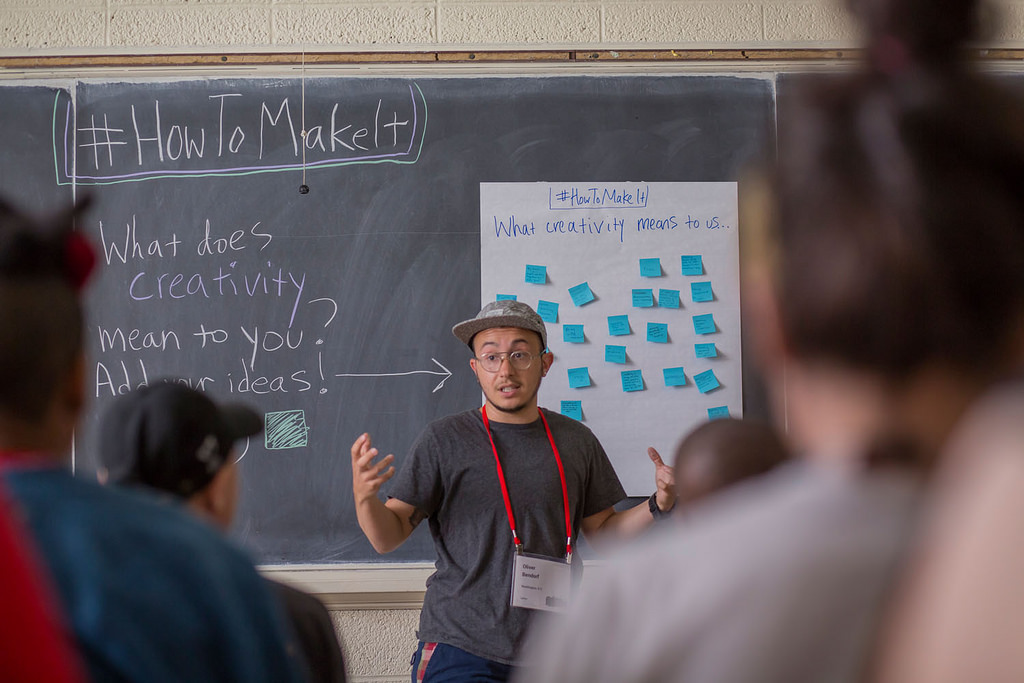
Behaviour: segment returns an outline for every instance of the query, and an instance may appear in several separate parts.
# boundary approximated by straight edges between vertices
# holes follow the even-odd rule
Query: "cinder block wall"
[[[0,55],[90,54],[171,52],[328,50],[332,51],[561,48],[770,47],[851,46],[857,39],[837,0],[774,1],[630,0],[368,0],[364,1],[310,0],[303,2],[283,0],[0,0]],[[361,610],[332,613],[346,650],[353,682],[408,681],[408,660],[415,644],[416,610]],[[1024,45],[1024,2],[1002,1],[990,26],[991,41],[1016,46]]]
[[[772,47],[849,45],[854,36],[838,0],[743,1],[737,0],[346,0],[0,0],[0,54],[164,51],[233,49],[238,51],[267,50],[387,50],[476,48],[713,46]],[[991,39],[999,41],[1024,41],[1024,1],[1001,0]]]
[[[755,44],[767,41],[833,41],[845,39],[849,30],[834,0],[799,2],[703,2],[694,0],[614,2],[511,0],[485,2],[469,0],[382,0],[366,2],[251,0],[0,0],[3,22],[0,31],[0,48],[8,51],[85,49],[95,50],[155,48],[328,49],[450,48],[458,46],[572,46],[675,44]]]
[[[354,610],[354,611],[332,611],[332,618],[342,644],[350,681],[357,683],[407,683],[410,679],[410,660],[417,644],[415,633],[418,624],[419,610]]]

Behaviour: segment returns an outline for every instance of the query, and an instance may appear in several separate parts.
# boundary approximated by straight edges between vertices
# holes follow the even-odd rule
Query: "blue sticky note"
[[[711,283],[706,281],[704,282],[697,282],[691,283],[691,294],[693,302],[709,302],[714,300],[714,296]]]
[[[586,367],[568,368],[568,379],[570,388],[578,388],[590,386],[591,382],[589,374],[589,369]]]
[[[712,370],[708,370],[693,376],[693,378],[698,389],[702,395],[720,387],[720,383]]]
[[[589,286],[589,282],[584,282],[568,289],[570,295],[575,306],[582,306],[594,300],[595,296]]]
[[[671,289],[659,289],[658,296],[658,307],[678,309],[680,306],[680,294],[679,290]]]
[[[658,343],[668,343],[668,325],[664,323],[648,322],[647,325],[647,341]]]
[[[701,344],[694,344],[695,354],[697,358],[710,358],[717,357],[717,351],[715,343],[699,343]]]
[[[617,345],[605,345],[605,361],[614,363],[625,364],[626,362],[626,347]]]
[[[496,294],[496,301],[509,300],[513,300],[513,301],[517,300],[517,296],[513,294]]]
[[[661,266],[659,258],[642,258],[639,261],[640,271],[641,277],[660,277],[662,274]]]
[[[563,341],[567,343],[585,343],[584,325],[580,324],[563,324]]]
[[[652,289],[632,289],[632,306],[641,308],[652,307],[654,306],[654,297]]]
[[[642,370],[636,370],[621,371],[621,380],[623,392],[632,392],[644,390],[644,383],[642,375]]]
[[[704,274],[702,259],[702,255],[681,255],[681,263],[682,275],[694,275],[698,276]]]
[[[616,315],[607,317],[608,325],[609,335],[614,336],[619,336],[631,334],[628,315]]]
[[[549,323],[556,323],[558,314],[558,303],[543,300],[539,300],[536,311],[544,322]]]
[[[547,280],[546,271],[546,266],[536,265],[527,265],[525,271],[525,282],[535,284],[545,284]]]
[[[560,412],[564,415],[572,418],[582,422],[582,402],[578,400],[562,400]]]
[[[713,316],[713,314],[703,314],[694,316],[692,318],[694,330],[696,334],[705,335],[715,333],[717,330]]]
[[[707,413],[709,420],[712,420],[730,417],[728,406],[711,407],[707,409]]]
[[[684,368],[680,366],[680,367],[663,368],[663,373],[665,385],[670,387],[686,385],[686,378]]]

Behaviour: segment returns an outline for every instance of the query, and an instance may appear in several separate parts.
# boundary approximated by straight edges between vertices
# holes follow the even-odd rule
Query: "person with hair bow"
[[[291,638],[278,606],[249,558],[203,523],[174,508],[143,495],[109,488],[73,475],[65,464],[86,399],[82,290],[96,261],[90,245],[73,228],[75,216],[84,208],[82,203],[49,219],[35,220],[0,200],[0,480],[9,497],[11,514],[20,520],[79,652],[86,675],[92,681],[277,683],[302,680],[298,662],[288,653]]]

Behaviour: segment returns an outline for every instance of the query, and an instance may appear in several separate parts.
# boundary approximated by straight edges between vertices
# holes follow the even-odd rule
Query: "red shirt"
[[[70,635],[63,629],[57,616],[56,603],[47,587],[30,548],[17,527],[5,495],[0,489],[0,610],[0,679],[14,683],[33,681],[54,681],[58,683],[80,683],[85,680],[70,642]]]

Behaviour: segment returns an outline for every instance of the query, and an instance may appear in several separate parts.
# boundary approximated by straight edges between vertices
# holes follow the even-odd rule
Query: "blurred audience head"
[[[74,216],[88,204],[83,201],[55,215],[42,218],[30,217],[0,198],[0,417],[5,440],[27,442],[32,427],[47,426],[46,430],[36,429],[32,439],[40,450],[60,450],[70,443],[71,432],[84,404],[83,314],[80,293],[95,264],[95,256],[91,246],[74,228]]]
[[[953,389],[949,395],[964,402],[1019,363],[1024,302],[1024,112],[1018,98],[991,78],[972,72],[959,56],[976,23],[976,1],[850,0],[852,10],[864,20],[868,34],[867,67],[852,73],[793,78],[780,86],[777,155],[751,182],[744,211],[746,288],[760,360],[776,391],[792,379],[794,369],[857,379],[858,388],[893,397],[917,393],[913,400],[943,401],[942,391],[920,391],[927,381]],[[925,411],[892,405],[889,416],[893,432],[918,428],[930,419]],[[946,415],[932,410],[933,422],[953,418],[959,409],[949,403]]]
[[[262,432],[262,421],[257,413],[245,406],[236,404],[218,405],[203,393],[172,380],[156,382],[118,397],[101,418],[99,440],[100,478],[108,483],[147,487],[187,502],[197,512],[224,528],[229,526],[235,511],[238,490],[235,445],[238,441]]]
[[[789,459],[789,455],[778,433],[768,423],[730,418],[725,418],[703,423],[685,436],[676,449],[674,464],[676,488],[680,505],[684,507],[735,483],[763,474]]]
[[[845,5],[864,30],[866,39],[865,49],[869,68],[888,74],[898,74],[913,70],[953,71],[961,68],[965,61],[962,48],[968,41],[978,38],[986,19],[983,15],[986,6],[976,0],[845,0]]]

